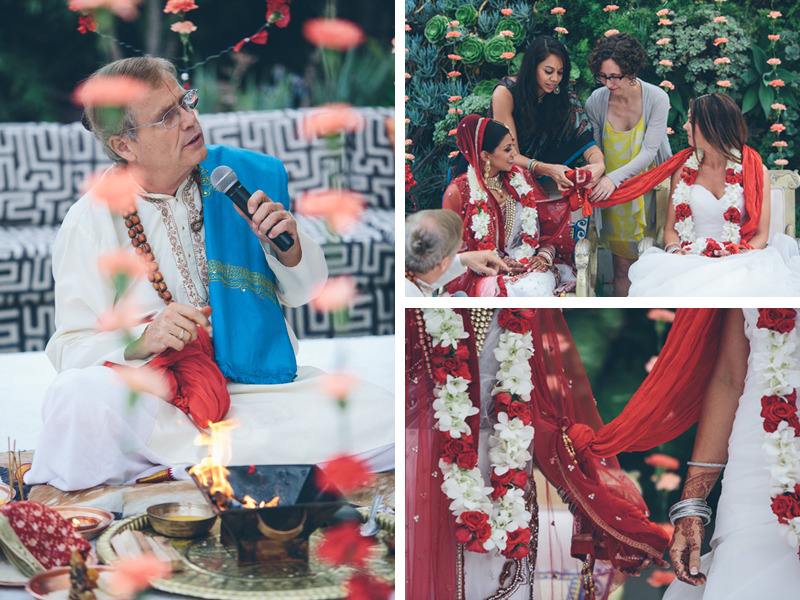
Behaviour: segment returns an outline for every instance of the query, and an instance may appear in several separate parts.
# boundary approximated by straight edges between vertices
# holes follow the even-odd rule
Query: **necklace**
[[[516,202],[512,197],[507,197],[503,207],[505,218],[505,241],[506,247],[509,245],[514,226],[516,211]]]
[[[122,213],[125,225],[128,229],[128,235],[137,255],[141,256],[147,264],[148,272],[148,280],[165,304],[169,304],[173,301],[171,292],[169,290],[153,254],[135,205]],[[197,231],[203,226],[202,215],[199,220],[191,224],[192,230]],[[194,181],[199,185],[199,171],[196,167],[192,173]]]
[[[739,207],[743,192],[742,181],[743,183],[742,164],[727,161],[725,172],[725,191],[719,201],[725,222],[720,240],[696,236],[691,207],[691,188],[697,178],[703,151],[698,150],[692,153],[686,161],[672,197],[676,220],[674,228],[680,239],[682,248],[686,248],[693,254],[715,256],[715,251],[724,248],[736,253],[741,242],[741,223],[742,217]]]
[[[503,190],[503,185],[501,179],[499,171],[496,175],[489,177],[485,178],[486,187],[491,190],[497,192],[501,193]]]

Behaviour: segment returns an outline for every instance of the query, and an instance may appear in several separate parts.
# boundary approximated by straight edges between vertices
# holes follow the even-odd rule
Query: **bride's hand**
[[[731,253],[729,250],[722,248],[724,249],[715,250],[713,254],[717,257],[722,257],[731,255]]]
[[[508,268],[510,275],[513,275],[525,272],[527,269],[523,264],[512,258],[507,256],[503,258],[503,261]]]
[[[545,272],[549,270],[550,266],[546,260],[540,256],[534,256],[528,264],[528,270],[532,272]]]
[[[706,583],[706,576],[700,572],[700,552],[705,534],[705,529],[701,519],[693,516],[682,517],[677,521],[669,549],[669,555],[678,578],[682,581],[691,585],[698,586]]]

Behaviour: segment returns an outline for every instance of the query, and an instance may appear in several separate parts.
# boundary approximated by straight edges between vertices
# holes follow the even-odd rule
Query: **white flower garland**
[[[488,194],[479,183],[477,174],[474,168],[470,165],[467,171],[467,176],[470,193],[469,202],[476,207],[471,222],[470,227],[477,241],[494,245],[488,238],[491,219],[488,209]],[[531,201],[529,206],[524,200],[519,215],[523,240],[523,244],[515,249],[512,257],[518,260],[525,258],[529,259],[535,256],[538,243],[539,223],[535,201]],[[521,199],[525,199],[528,195],[533,193],[533,189],[525,180],[522,174],[514,166],[514,172],[510,179],[510,183]],[[516,201],[510,195],[506,201]]]
[[[705,251],[709,242],[741,244],[741,223],[732,222],[726,219],[723,228],[721,240],[713,240],[709,238],[697,238],[695,231],[693,216],[689,215],[683,219],[677,218],[674,228],[680,238],[682,247],[689,249],[690,253],[700,255]],[[725,191],[720,201],[722,205],[723,214],[732,208],[738,211],[743,192],[742,184],[726,182]],[[690,186],[680,177],[672,197],[673,206],[677,212],[679,205],[684,204],[691,210],[691,193]],[[699,168],[698,150],[689,156],[683,167],[688,168],[696,172]],[[728,161],[726,165],[726,172],[731,169],[737,174],[742,173],[742,164]]]
[[[506,549],[508,533],[529,526],[531,514],[525,507],[524,489],[511,487],[497,501],[491,498],[492,487],[486,487],[480,468],[465,469],[440,459],[439,465],[444,477],[441,489],[452,502],[449,507],[458,522],[461,514],[468,511],[477,511],[485,514],[491,527],[491,535],[482,545],[486,551]],[[532,333],[518,334],[503,329],[495,355],[500,364],[494,394],[505,392],[518,395],[528,403],[533,388],[529,361],[533,354]],[[501,411],[489,440],[489,456],[492,469],[498,476],[507,473],[509,469],[522,469],[532,457],[529,451],[534,435],[533,427],[523,424],[522,420]],[[446,383],[434,389],[435,427],[455,438],[472,434],[471,429],[464,421],[466,417],[480,412],[472,404],[467,391],[469,380],[448,374]],[[427,330],[436,346],[456,348],[458,340],[466,337],[461,316],[449,308],[422,309]]]
[[[783,333],[761,327],[754,327],[752,349],[752,363],[763,397],[778,396],[784,399],[800,387],[800,366],[796,358],[800,341],[800,333],[796,322],[795,327],[790,331]],[[795,492],[795,485],[800,484],[800,439],[796,434],[794,427],[782,419],[774,432],[764,431],[765,439],[762,448],[770,475],[770,495],[773,500],[782,494]],[[800,548],[800,515],[778,525],[781,534],[796,553]]]

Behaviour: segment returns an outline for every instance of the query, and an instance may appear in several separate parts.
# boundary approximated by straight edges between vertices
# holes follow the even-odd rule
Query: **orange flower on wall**
[[[360,45],[365,41],[364,31],[356,24],[347,20],[335,18],[315,18],[307,21],[303,26],[303,36],[314,45],[340,51],[345,51]]]

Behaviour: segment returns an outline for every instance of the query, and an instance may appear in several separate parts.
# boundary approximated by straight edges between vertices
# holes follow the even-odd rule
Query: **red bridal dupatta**
[[[530,362],[534,386],[533,393],[534,461],[550,483],[557,487],[575,517],[571,554],[607,560],[620,569],[637,568],[646,558],[660,560],[669,541],[662,529],[648,521],[647,509],[637,490],[619,467],[615,454],[625,451],[644,451],[678,436],[698,420],[703,393],[717,354],[724,309],[679,309],[665,345],[653,369],[619,417],[603,426],[580,359],[561,311],[550,309],[522,310],[502,309],[509,312],[504,321],[525,320],[532,331],[534,352]],[[435,361],[425,355],[430,343],[418,308],[406,312],[406,456],[407,598],[450,598],[455,596],[457,546],[453,532],[453,519],[441,486],[439,435],[434,431],[433,398]],[[469,336],[462,345],[469,354],[469,369],[473,381],[479,381],[472,329],[466,310],[456,310],[464,319],[464,327]],[[469,391],[474,405],[480,406],[480,391],[473,383]]]
[[[454,181],[461,192],[461,206],[449,205],[446,200],[443,207],[458,213],[463,219],[463,240],[468,250],[496,249],[502,256],[507,254],[505,246],[505,214],[486,186],[482,176],[480,153],[486,127],[490,119],[473,114],[465,117],[460,121],[457,130],[457,144],[460,151],[476,174],[478,183],[487,196],[486,207],[490,216],[489,236],[492,241],[490,246],[475,239],[471,228],[472,218],[477,209],[465,195],[469,193],[467,186],[462,178],[467,178],[465,173]],[[567,200],[550,201],[548,196],[528,171],[513,167],[511,171],[499,173],[514,201],[521,201],[519,194],[510,182],[512,175],[520,173],[535,194],[539,221],[539,246],[555,246],[557,257],[569,265],[575,244],[570,234],[571,224],[571,212]],[[464,291],[470,296],[477,296],[477,286],[483,277],[470,270],[446,286],[449,292]],[[501,282],[500,289],[505,289]]]
[[[651,190],[682,167],[695,148],[689,147],[679,152],[660,165],[622,183],[610,196],[607,200],[594,202],[582,202],[581,195],[575,193],[570,196],[572,210],[582,209],[585,216],[593,214],[593,207],[607,207],[614,206],[627,202]],[[760,155],[749,146],[744,146],[742,151],[743,179],[742,183],[745,197],[745,206],[747,218],[741,226],[741,234],[742,242],[748,242],[757,230],[760,219],[763,200],[763,165]]]

